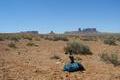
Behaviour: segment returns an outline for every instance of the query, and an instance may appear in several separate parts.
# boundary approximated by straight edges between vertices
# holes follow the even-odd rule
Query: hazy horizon
[[[119,0],[78,0],[8,0],[1,0],[0,3],[0,33],[7,33],[25,31],[39,31],[39,33],[48,33],[51,31],[57,32],[58,33],[62,33],[66,31],[75,31],[79,29],[77,28],[95,28],[99,31],[101,32],[105,32],[120,33],[120,4],[119,6],[120,2]]]

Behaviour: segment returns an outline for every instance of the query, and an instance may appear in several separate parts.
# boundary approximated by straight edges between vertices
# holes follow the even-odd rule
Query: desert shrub
[[[53,36],[44,36],[45,41],[46,40],[48,40],[52,41],[53,40]]]
[[[7,37],[3,34],[0,34],[0,41],[4,41],[6,38]]]
[[[80,38],[81,40],[86,41],[97,41],[97,37],[95,36],[84,36]]]
[[[11,40],[16,42],[20,40],[22,38],[20,34],[14,33],[15,34],[10,33],[6,33],[4,34],[0,34],[0,38],[4,40]]]
[[[61,36],[54,36],[53,39],[53,41],[60,41],[58,40],[64,41],[68,41],[67,37]]]
[[[120,37],[118,37],[117,40],[118,41],[120,42]]]
[[[39,46],[35,44],[36,43],[30,42],[25,45],[30,46]]]
[[[73,42],[68,42],[66,47],[64,49],[66,54],[71,52],[71,50],[73,54],[84,54],[82,55],[92,54],[92,53],[89,48],[88,46],[84,45],[77,41],[71,41]]]
[[[118,55],[114,53],[113,53],[109,55],[106,53],[104,53],[100,55],[101,58],[104,62],[114,64],[112,65],[116,66],[120,65],[120,61]]]
[[[60,59],[60,56],[56,54],[54,54],[54,55],[49,58],[51,59]]]
[[[104,39],[104,44],[112,45],[116,45],[115,40],[110,39],[106,39],[105,41]]]
[[[53,36],[49,35],[51,36],[46,36],[45,38],[46,40],[57,41],[61,40],[62,41],[68,41],[68,38],[64,36],[58,35],[51,35]]]
[[[40,37],[35,37],[34,40],[39,41],[41,40]]]
[[[18,42],[21,38],[18,36],[12,36],[11,35],[10,40],[12,40],[16,42]]]
[[[10,49],[9,48],[5,48],[5,51],[9,51]]]
[[[32,40],[33,38],[33,36],[29,34],[23,34],[22,37],[23,39]]]
[[[12,48],[17,48],[15,43],[12,42],[7,45]]]
[[[4,41],[4,38],[2,37],[0,37],[0,41]]]

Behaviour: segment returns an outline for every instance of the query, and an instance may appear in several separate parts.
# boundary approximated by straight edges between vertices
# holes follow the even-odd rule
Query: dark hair
[[[71,61],[71,63],[74,63],[74,59],[73,55],[70,55],[69,57]]]

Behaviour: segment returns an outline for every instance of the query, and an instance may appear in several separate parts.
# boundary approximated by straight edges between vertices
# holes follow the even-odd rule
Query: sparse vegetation
[[[2,37],[0,37],[0,41],[4,41],[4,38]]]
[[[119,66],[120,65],[120,61],[118,55],[115,53],[113,53],[109,55],[106,53],[104,53],[100,55],[101,58],[104,62],[113,64],[115,66]]]
[[[60,35],[47,35],[49,36],[45,36],[46,41],[47,40],[56,41],[62,40],[60,41],[68,41],[68,38],[66,36]]]
[[[7,45],[11,48],[17,48],[15,43],[12,42]]]
[[[120,37],[119,37],[117,39],[120,43]]]
[[[105,53],[105,56],[104,54],[98,57],[98,53],[101,52],[105,52],[105,51],[109,53],[112,51],[117,52],[115,53],[120,53],[119,48],[119,41],[116,40],[115,39],[117,46],[106,46],[102,44],[101,45],[101,41],[105,41],[104,40],[109,38],[106,36],[101,39],[100,40],[99,36],[91,37],[84,37],[84,35],[62,35],[54,34],[50,35],[44,34],[37,35],[25,34],[9,34],[8,36],[6,33],[4,37],[3,33],[1,37],[4,41],[0,41],[1,53],[6,53],[4,54],[0,54],[5,60],[8,66],[6,66],[6,68],[8,67],[9,68],[9,72],[6,73],[10,74],[8,73],[13,74],[9,76],[12,77],[15,79],[20,79],[16,77],[20,76],[18,75],[16,76],[13,75],[19,73],[20,73],[20,75],[23,79],[32,79],[28,77],[25,76],[32,76],[36,79],[34,76],[34,74],[40,74],[41,80],[45,79],[48,80],[51,78],[53,80],[52,76],[53,77],[57,75],[59,78],[59,75],[60,73],[64,80],[64,76],[63,75],[64,73],[62,69],[63,69],[63,65],[70,62],[69,56],[61,53],[65,52],[64,51],[64,47],[65,47],[65,51],[68,55],[71,50],[73,50],[72,51],[75,61],[80,63],[84,66],[85,66],[86,71],[88,74],[88,68],[90,69],[89,72],[89,74],[98,72],[102,71],[103,72],[107,69],[110,74],[102,73],[106,76],[104,79],[109,78],[105,75],[109,75],[110,76],[114,74],[118,74],[119,75],[119,71],[120,60],[119,55],[117,59],[115,55],[114,57],[113,54],[111,58],[111,54],[107,54],[107,58]],[[79,75],[79,72],[76,73],[71,75],[71,79],[77,79],[75,75],[77,75],[78,79],[85,79],[86,78]],[[24,72],[27,74],[23,75],[22,75],[20,70],[19,69],[18,65],[22,66],[23,74]],[[16,68],[17,72],[14,72],[14,73],[10,70],[12,70],[11,65]],[[112,76],[111,80],[115,79],[119,79],[119,76],[113,76]],[[98,79],[101,78],[97,76],[101,75],[101,73],[98,73],[95,77],[94,79]],[[15,64],[13,65],[7,60],[10,60],[11,58],[14,63],[15,61]],[[62,38],[66,38],[70,40],[68,42],[66,41],[65,43],[64,39],[60,39]],[[24,38],[27,36],[31,36],[32,39],[30,39]],[[92,79],[92,75],[93,76],[95,75],[93,74],[88,77],[87,75],[86,77]],[[47,37],[47,39],[51,39],[51,41],[49,40],[45,40],[45,37]],[[81,38],[85,39],[87,38],[87,41],[82,40]],[[28,68],[26,71],[26,67],[30,67],[28,71]],[[53,72],[49,75],[45,73],[49,73],[51,72]],[[93,40],[96,39],[98,40],[98,42]],[[108,68],[108,67],[110,63],[111,67]],[[10,44],[10,42],[14,43],[15,44]],[[91,48],[92,50],[92,51],[94,54],[91,53]],[[101,59],[103,61],[101,61],[97,59]],[[99,68],[96,68],[96,66],[99,66]],[[119,67],[114,67],[113,69],[113,66],[117,66]],[[54,78],[56,80],[58,80],[58,78]],[[20,41],[18,42],[16,44],[16,41]],[[9,43],[10,47],[8,47],[8,45]],[[101,63],[101,62],[104,64],[103,66]],[[41,77],[43,76],[48,76],[46,77]],[[112,38],[113,41],[115,38]],[[88,55],[88,54],[92,54],[93,55]],[[22,60],[20,63],[19,60]],[[120,40],[118,38],[118,37],[116,39]],[[115,72],[112,74],[110,73]],[[111,39],[111,38],[108,39],[112,40]],[[104,69],[101,68],[105,67],[104,68]],[[80,72],[81,74],[83,73],[81,72]],[[16,47],[18,48],[13,48]],[[51,53],[52,51],[52,55]],[[49,68],[49,72],[48,70]]]
[[[40,37],[35,37],[34,40],[36,41],[40,41],[41,40]]]
[[[59,41],[60,40],[64,41],[68,41],[67,37],[61,36],[54,36],[53,41]]]
[[[70,53],[71,50],[73,54],[80,54],[85,55],[92,54],[92,53],[89,48],[88,46],[84,45],[81,43],[77,41],[71,41],[73,42],[68,42],[66,47],[64,48],[65,52],[66,53]]]
[[[97,37],[95,36],[84,36],[80,38],[81,40],[86,41],[97,41]]]
[[[4,40],[7,39],[5,40],[9,40],[18,41],[20,38],[21,40],[21,35],[19,34],[11,34],[13,33],[9,34],[5,33],[7,34],[0,34],[0,38]]]
[[[5,48],[5,51],[9,51],[10,49],[9,48]]]
[[[10,40],[14,40],[12,41],[18,42],[21,38],[18,36],[17,36],[10,37]]]
[[[9,34],[5,33],[7,34],[0,34],[0,38],[4,40],[6,39],[7,40],[12,40],[16,42],[20,40],[21,39],[25,39],[32,40],[31,35],[25,34],[13,33]]]
[[[105,41],[104,39],[104,44],[113,45],[118,45],[114,42],[116,41],[111,39],[106,39]]]
[[[35,44],[36,43],[30,42],[25,45],[30,46],[39,46]]]
[[[23,34],[22,37],[23,39],[32,40],[33,38],[34,37],[30,34]]]

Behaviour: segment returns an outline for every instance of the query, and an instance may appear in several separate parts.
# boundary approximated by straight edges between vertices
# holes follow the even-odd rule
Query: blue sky
[[[99,31],[106,32],[120,32],[120,0],[0,0],[0,32],[15,32],[31,30],[36,30],[40,32],[41,33],[47,33],[51,31],[52,30],[56,32],[62,32],[67,31],[76,30],[80,27],[82,28],[93,27],[97,28]]]

